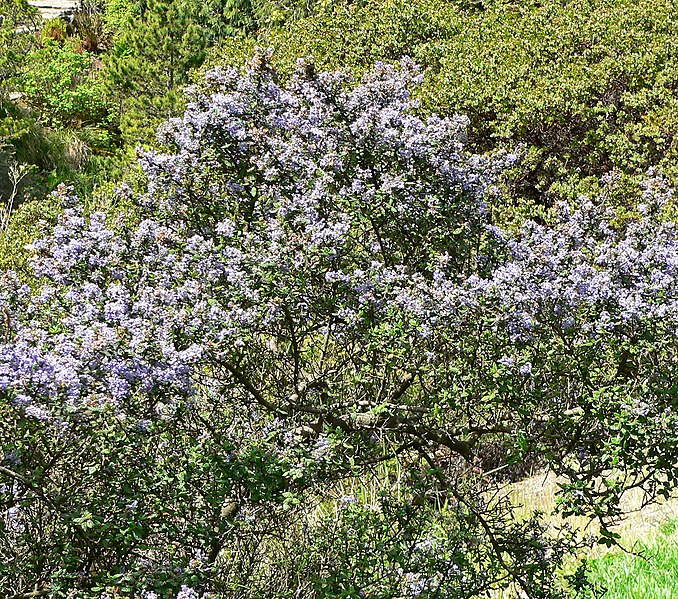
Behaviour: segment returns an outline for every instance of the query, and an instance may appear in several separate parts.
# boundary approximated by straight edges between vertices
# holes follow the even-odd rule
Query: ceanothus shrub
[[[343,73],[316,73],[308,63],[286,87],[279,84],[264,55],[257,55],[245,73],[219,70],[209,73],[203,89],[192,89],[185,116],[169,121],[159,134],[166,151],[140,154],[148,188],[138,195],[123,184],[117,193],[137,202],[140,219],[108,224],[102,214],[85,215],[79,201],[63,188],[64,214],[49,238],[35,242],[31,286],[9,272],[2,275],[0,345],[0,586],[6,594],[50,589],[56,596],[227,597],[472,597],[511,584],[530,597],[562,597],[557,567],[583,543],[573,531],[553,533],[535,517],[518,519],[494,477],[481,471],[487,449],[502,447],[503,467],[529,459],[563,476],[561,511],[596,517],[608,543],[624,489],[640,486],[650,500],[673,490],[678,447],[675,396],[678,243],[675,228],[661,219],[661,206],[671,199],[660,178],[649,180],[641,216],[619,225],[601,201],[566,210],[551,228],[530,222],[515,236],[491,223],[496,179],[513,155],[476,156],[464,149],[465,118],[420,117],[410,92],[422,76],[407,59],[399,69],[380,64],[356,86]],[[359,485],[397,463],[401,475],[394,490],[367,498],[340,498],[339,484],[350,478]]]

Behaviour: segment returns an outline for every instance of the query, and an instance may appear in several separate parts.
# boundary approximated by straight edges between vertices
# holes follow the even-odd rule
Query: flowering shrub
[[[168,151],[141,154],[148,190],[136,199],[142,217],[135,223],[107,223],[100,214],[84,215],[77,198],[60,191],[67,210],[50,236],[33,244],[33,285],[5,272],[0,289],[0,445],[0,584],[14,593],[49,588],[58,596],[241,597],[469,597],[512,584],[529,597],[557,597],[566,592],[554,581],[559,564],[581,541],[565,529],[553,536],[535,517],[516,520],[513,507],[482,470],[484,451],[501,444],[505,465],[536,458],[564,477],[561,510],[598,517],[606,543],[625,488],[642,487],[651,499],[674,488],[677,453],[675,403],[676,273],[678,243],[675,229],[659,217],[671,194],[658,178],[648,181],[643,216],[620,227],[601,202],[585,202],[550,228],[530,223],[515,237],[490,222],[495,178],[514,157],[472,155],[464,149],[465,118],[419,117],[409,91],[422,77],[407,59],[399,70],[380,64],[355,87],[344,74],[315,73],[312,64],[300,63],[299,75],[286,87],[279,86],[264,54],[257,54],[247,72],[213,70],[203,90],[192,90],[184,117],[168,121],[159,136]],[[315,509],[337,495],[337,482],[349,477],[365,481],[377,466],[398,461],[402,470],[399,493],[366,501],[337,500],[337,517],[326,523]]]

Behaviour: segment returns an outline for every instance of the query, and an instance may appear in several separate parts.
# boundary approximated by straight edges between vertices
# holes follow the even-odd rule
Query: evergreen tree
[[[118,89],[127,95],[143,95],[155,96],[175,89],[186,82],[187,74],[190,69],[202,63],[205,57],[206,43],[206,32],[193,16],[191,3],[162,0],[149,0],[139,20],[120,35],[110,67],[111,80]]]
[[[141,11],[119,35],[108,65],[109,85],[120,103],[121,125],[124,136],[140,141],[146,141],[158,122],[173,115],[179,103],[181,86],[187,83],[189,70],[200,65],[206,56],[207,32],[197,19],[192,2],[164,0],[150,0],[140,7]]]

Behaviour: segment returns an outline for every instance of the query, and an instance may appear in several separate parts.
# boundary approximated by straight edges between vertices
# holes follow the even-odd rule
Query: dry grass
[[[605,599],[653,599],[678,598],[678,571],[667,576],[665,567],[658,567],[654,563],[656,556],[647,550],[659,542],[675,544],[675,539],[665,534],[666,524],[678,521],[678,497],[644,506],[642,491],[635,489],[623,495],[622,506],[627,515],[612,529],[620,535],[619,543],[622,548],[614,547],[609,548],[602,544],[593,546],[584,557],[593,565],[592,580],[609,590],[605,595]],[[517,509],[517,517],[526,517],[534,511],[542,512],[547,522],[553,525],[554,532],[566,521],[576,530],[583,534],[596,533],[599,528],[597,522],[583,517],[570,517],[566,519],[554,514],[558,492],[557,478],[552,474],[542,474],[507,486],[506,492]],[[515,588],[494,593],[491,599],[516,599],[522,596]],[[634,586],[628,582],[639,582],[646,590],[640,591],[638,585]],[[647,555],[648,559],[633,556],[635,552]]]
[[[627,516],[614,527],[614,531],[621,536],[620,542],[625,549],[632,550],[637,540],[652,536],[667,520],[678,520],[678,498],[673,498],[667,501],[662,500],[643,507],[643,492],[635,488],[623,496],[622,507]],[[556,526],[564,522],[563,518],[552,515],[555,509],[558,489],[557,480],[553,474],[542,474],[508,486],[507,491],[514,505],[518,506],[518,516],[525,515],[536,510],[543,512],[549,520]],[[566,520],[578,531],[595,533],[598,529],[597,523],[583,517],[570,517]],[[611,551],[618,551],[618,548],[609,549],[601,545],[595,548],[588,557],[595,558]]]

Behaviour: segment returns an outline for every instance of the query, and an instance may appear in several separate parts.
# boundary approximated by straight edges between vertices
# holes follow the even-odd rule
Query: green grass
[[[602,599],[678,599],[678,501],[674,498],[669,501],[643,507],[643,494],[636,489],[624,495],[623,506],[628,515],[615,529],[621,536],[621,544],[628,552],[614,549],[610,550],[601,545],[593,547],[586,555],[591,572],[590,580],[598,585],[608,589]],[[541,474],[508,486],[509,497],[517,507],[517,517],[526,516],[534,510],[540,510],[555,525],[562,523],[562,519],[553,515],[557,488],[556,478],[552,475]],[[576,529],[596,533],[596,524],[583,517],[571,517],[566,520]],[[506,593],[497,597],[515,599],[515,593]]]
[[[671,520],[664,524],[652,535],[639,540],[633,549],[638,555],[620,552],[607,554],[591,561],[591,579],[607,588],[605,599],[678,599],[678,521]]]

